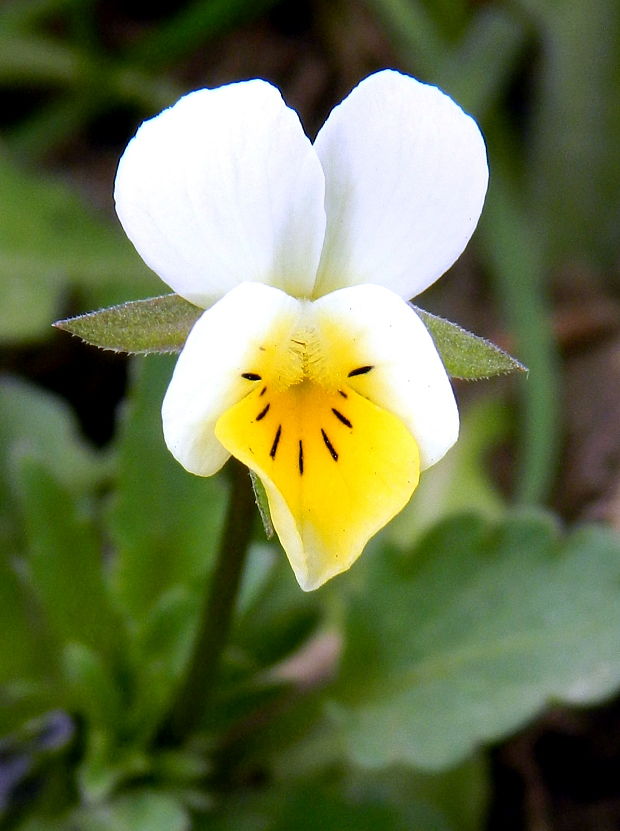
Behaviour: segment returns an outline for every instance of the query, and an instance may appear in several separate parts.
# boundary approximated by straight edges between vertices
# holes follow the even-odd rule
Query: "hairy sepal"
[[[466,330],[456,324],[421,309],[411,304],[427,328],[431,335],[448,373],[451,377],[467,380],[477,380],[517,372],[527,372],[527,368],[508,353],[489,341]]]
[[[86,342],[103,349],[132,354],[165,353],[179,352],[183,347],[190,331],[196,321],[204,311],[176,294],[168,294],[162,296],[129,302],[55,322],[54,326],[79,337]]]

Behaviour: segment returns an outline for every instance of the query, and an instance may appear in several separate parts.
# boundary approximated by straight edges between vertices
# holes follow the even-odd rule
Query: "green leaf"
[[[107,472],[105,454],[94,452],[80,437],[75,418],[67,405],[58,398],[21,380],[4,378],[0,383],[0,623],[5,636],[0,643],[0,682],[15,682],[8,692],[16,707],[25,713],[31,709],[30,702],[49,692],[45,686],[30,687],[24,680],[51,674],[57,656],[54,647],[56,637],[82,637],[91,643],[109,641],[114,636],[101,587],[101,551],[92,536],[87,517],[79,506]]]
[[[442,30],[421,0],[369,0],[369,4],[383,25],[397,54],[401,55],[404,65],[416,63],[418,77],[433,77],[443,65],[449,50],[449,43]]]
[[[4,634],[0,640],[0,684],[40,676],[43,671],[48,668],[46,658],[46,648],[48,644],[40,617],[36,612],[26,579],[18,571],[8,552],[3,546],[0,550],[0,631]]]
[[[18,831],[83,831],[80,828],[75,826],[70,819],[44,817],[44,818],[33,817],[18,826]]]
[[[474,113],[478,120],[483,119],[502,96],[521,60],[527,41],[527,29],[520,17],[512,10],[489,4],[482,7],[473,15],[460,40],[453,48],[446,48],[441,54],[433,80],[468,112]],[[407,61],[411,62],[411,57],[407,55]]]
[[[119,742],[111,730],[91,720],[88,730],[85,735],[85,746],[84,753],[77,768],[77,777],[80,792],[84,802],[94,804],[103,802],[125,782],[145,777],[151,773],[150,760],[148,755],[142,748],[137,748],[127,741],[123,734],[123,741]]]
[[[246,0],[209,0],[209,2],[192,2],[181,8],[173,14],[159,21],[159,25],[150,29],[129,50],[130,59],[137,64],[160,68],[170,65],[182,58],[206,47],[209,42],[216,38],[224,36],[227,32],[237,27],[242,27],[267,12],[275,4],[276,0],[254,0],[250,3]]]
[[[538,40],[546,44],[540,55],[536,82],[530,102],[529,155],[527,163],[529,208],[535,218],[537,230],[552,258],[552,266],[561,268],[574,262],[606,266],[613,274],[617,261],[617,219],[620,209],[620,161],[618,155],[620,140],[620,114],[615,104],[620,76],[620,7],[616,0],[595,0],[572,4],[568,15],[564,5],[550,0],[520,0],[515,6],[524,10],[536,27]]]
[[[419,538],[421,533],[439,521],[457,513],[474,512],[489,519],[499,519],[505,514],[505,501],[490,474],[488,460],[490,453],[508,434],[511,414],[507,405],[496,397],[489,396],[471,403],[463,413],[458,442],[440,462],[424,472],[414,496],[403,510],[389,524],[383,532],[384,538],[404,548],[408,548]]]
[[[181,679],[183,670],[191,652],[200,606],[196,593],[176,584],[162,595],[138,626],[133,643],[133,662],[137,670],[134,682],[133,704],[127,715],[130,731],[142,740],[150,736],[153,730],[157,728],[162,720]]]
[[[115,351],[140,354],[159,352],[177,352],[182,348],[191,328],[204,310],[192,304],[175,294],[169,294],[148,299],[134,301],[56,322],[55,326],[76,335],[92,345]]]
[[[29,455],[20,459],[19,480],[30,581],[51,631],[62,642],[80,641],[108,655],[119,642],[118,622],[112,611],[103,571],[104,566],[101,542],[95,527],[95,519],[90,512],[67,488],[62,486],[44,464]]]
[[[317,631],[324,619],[320,598],[316,593],[301,593],[283,551],[274,551],[274,546],[262,545],[253,545],[232,638],[236,655],[245,655],[249,666],[267,667],[284,658],[295,650],[301,648],[310,636]]]
[[[526,366],[492,343],[463,329],[456,324],[414,306],[415,311],[419,315],[429,331],[441,356],[448,374],[455,378],[475,380],[518,371],[527,372]]]
[[[188,587],[192,592],[201,596],[219,538],[227,490],[225,477],[220,475],[206,478],[191,475],[171,456],[164,443],[161,427],[161,403],[175,363],[163,355],[137,359],[133,369],[133,381],[121,426],[118,448],[118,481],[110,518],[111,533],[117,550],[113,575],[115,588],[120,602],[130,617],[139,621],[171,586],[178,584]]]
[[[312,831],[342,831],[349,828],[358,831],[412,831],[455,831],[442,814],[428,804],[412,801],[406,805],[392,802],[377,793],[367,793],[361,788],[356,792],[353,788],[347,789],[343,783],[332,776],[308,782],[289,784],[276,783],[262,793],[241,796],[232,803],[223,805],[220,811],[197,826],[196,831],[228,831],[233,828],[248,831]]]
[[[555,478],[561,439],[559,403],[561,399],[560,368],[558,350],[552,325],[550,304],[547,294],[548,269],[544,253],[544,238],[532,217],[530,208],[522,199],[522,186],[512,181],[512,173],[499,153],[491,157],[492,179],[478,234],[482,255],[494,279],[508,325],[515,338],[518,349],[530,371],[527,381],[521,379],[522,414],[515,457],[515,489],[518,502],[534,505],[545,499]]]
[[[383,766],[400,761],[434,771],[454,764],[481,743],[500,739],[531,719],[550,701],[590,704],[612,694],[620,683],[620,605],[617,598],[620,581],[620,542],[616,534],[598,526],[585,527],[562,539],[549,519],[520,513],[495,526],[474,516],[453,518],[430,532],[408,558],[388,548],[366,556],[368,579],[352,597],[346,628],[347,643],[340,677],[334,688],[331,714],[346,743],[349,756],[363,766]]]
[[[424,2],[420,0],[368,0],[386,30],[405,70],[426,81],[436,84],[454,98],[467,111],[481,118],[495,105],[515,69],[522,54],[528,32],[520,16],[509,10],[487,4],[475,12],[465,4],[460,4],[456,14],[453,6],[450,13],[441,10],[441,4]],[[458,27],[458,35],[449,31]]]
[[[367,800],[377,800],[394,806],[395,811],[406,811],[408,806],[415,805],[434,813],[457,831],[478,831],[485,827],[489,792],[488,761],[485,754],[479,753],[457,766],[441,772],[425,772],[402,765],[388,767],[381,770],[353,768],[348,771],[349,792],[362,793]],[[414,822],[412,829],[418,828]]]
[[[120,731],[123,709],[119,687],[113,678],[109,667],[96,652],[80,643],[70,643],[65,648],[62,655],[63,673],[67,694],[66,708],[72,712],[76,712],[86,717],[92,724],[103,727],[111,732]]]
[[[110,802],[78,810],[72,817],[73,823],[70,827],[84,831],[190,831],[190,820],[185,810],[177,800],[166,794],[144,789],[127,793]]]
[[[17,504],[14,478],[16,457],[27,454],[42,460],[61,486],[68,488],[75,494],[90,490],[99,482],[106,471],[106,456],[91,449],[80,435],[76,419],[70,407],[59,397],[17,378],[5,377],[0,380],[0,518],[0,523],[8,532],[9,523],[14,529]]]

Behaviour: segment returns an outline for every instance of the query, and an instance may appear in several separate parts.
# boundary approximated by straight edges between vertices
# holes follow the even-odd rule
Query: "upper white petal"
[[[342,103],[334,109],[316,139],[315,147],[325,171],[327,228],[315,296],[349,285],[373,282],[387,287],[407,299],[419,294],[449,268],[463,250],[475,228],[481,211],[489,178],[484,141],[476,124],[455,102],[437,88],[390,70],[373,74],[360,83]]]
[[[312,291],[324,236],[324,180],[320,163],[300,124],[297,114],[285,105],[278,90],[264,81],[256,80],[192,92],[158,116],[144,123],[128,146],[119,164],[115,192],[117,211],[125,231],[146,263],[176,292],[199,306],[207,307],[240,282],[256,281],[276,286],[295,296],[308,296]]]
[[[287,319],[296,320],[299,313],[299,302],[280,290],[256,283],[246,283],[235,288],[202,315],[192,329],[178,360],[162,406],[163,431],[167,446],[176,459],[190,472],[205,476],[215,473],[230,455],[215,437],[214,427],[219,416],[249,392],[252,383],[242,377],[242,373],[252,371],[253,361],[259,353],[261,344],[272,332],[275,324]]]
[[[447,373],[428,330],[408,303],[389,290],[377,285],[364,285],[338,290],[315,301],[315,312],[319,318],[328,319],[346,332],[362,364],[373,365],[373,371],[357,379],[359,391],[378,405],[400,417],[415,438],[420,452],[421,469],[425,469],[438,461],[457,440],[459,429],[458,409]]]

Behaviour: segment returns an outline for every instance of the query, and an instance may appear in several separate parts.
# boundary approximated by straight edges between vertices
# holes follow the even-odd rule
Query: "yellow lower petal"
[[[219,418],[215,428],[216,436],[228,451],[254,471],[265,484],[274,525],[302,588],[309,590],[317,587],[336,574],[347,569],[358,557],[369,539],[405,506],[417,485],[419,476],[419,456],[417,444],[409,431],[397,417],[375,405],[346,384],[339,388],[328,388],[307,378],[284,389],[269,383],[256,373],[248,373],[245,377],[255,388]]]

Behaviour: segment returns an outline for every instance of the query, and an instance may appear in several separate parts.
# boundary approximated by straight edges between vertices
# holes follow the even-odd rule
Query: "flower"
[[[429,333],[407,301],[433,283],[459,256],[477,225],[488,180],[485,145],[476,123],[440,90],[394,71],[381,71],[363,80],[331,113],[313,145],[275,87],[259,79],[194,92],[141,126],[120,160],[115,189],[117,211],[126,232],[145,262],[177,293],[205,310],[194,326],[179,357],[162,409],[164,436],[169,450],[187,470],[206,477],[217,472],[231,453],[261,477],[268,499],[273,522],[301,588],[310,591],[351,566],[371,537],[405,506],[417,485],[420,471],[437,462],[457,440],[459,417],[450,382]]]

